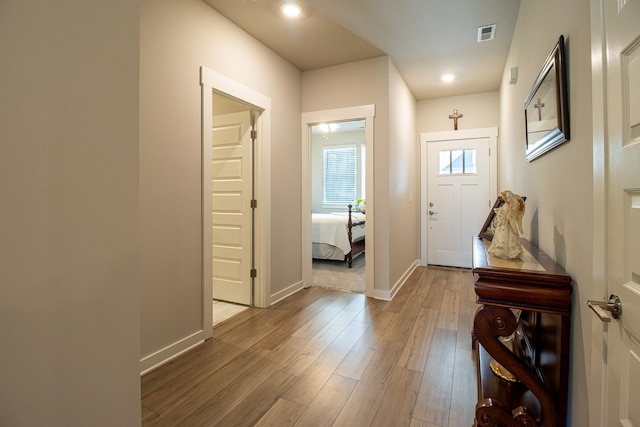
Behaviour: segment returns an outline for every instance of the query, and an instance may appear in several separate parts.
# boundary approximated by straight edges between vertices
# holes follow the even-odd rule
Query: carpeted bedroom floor
[[[353,260],[353,268],[349,269],[346,262],[325,260],[313,260],[312,282],[313,286],[363,293],[365,292],[365,256],[363,254]]]

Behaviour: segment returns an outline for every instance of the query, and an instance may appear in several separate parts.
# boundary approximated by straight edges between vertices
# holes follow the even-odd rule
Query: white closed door
[[[252,279],[251,275],[252,263],[252,187],[253,171],[252,162],[251,111],[213,116],[212,139],[212,223],[212,249],[213,299],[248,305],[252,304]]]
[[[608,252],[607,296],[617,294],[622,304],[622,314],[619,320],[613,320],[604,326],[606,351],[603,370],[606,374],[604,395],[606,403],[604,410],[607,426],[640,426],[640,309],[640,0],[617,1],[603,0],[600,7],[604,15],[604,44],[607,61],[603,80],[604,94],[604,109],[607,120],[605,131],[605,144],[608,155],[606,171],[607,242]]]
[[[490,164],[489,157],[490,143],[488,137],[427,141],[427,195],[426,220],[428,239],[428,264],[471,268],[471,257],[472,237],[479,233],[492,205],[490,190]]]

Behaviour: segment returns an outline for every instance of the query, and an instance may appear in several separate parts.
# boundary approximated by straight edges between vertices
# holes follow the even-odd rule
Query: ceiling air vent
[[[492,24],[492,25],[483,26],[478,28],[477,39],[477,43],[493,40],[495,35],[496,24]]]

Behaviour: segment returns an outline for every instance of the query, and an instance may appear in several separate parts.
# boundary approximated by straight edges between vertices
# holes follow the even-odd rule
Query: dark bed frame
[[[366,221],[352,221],[352,206],[350,203],[348,206],[348,217],[347,228],[349,243],[350,241],[351,251],[344,257],[348,263],[348,268],[352,268],[353,257],[354,258],[360,254],[365,251],[365,240],[366,236],[361,237],[354,241],[352,234],[352,227],[360,225],[364,225]]]

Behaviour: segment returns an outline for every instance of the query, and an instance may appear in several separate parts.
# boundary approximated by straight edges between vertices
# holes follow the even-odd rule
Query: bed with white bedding
[[[349,204],[347,212],[336,212],[328,214],[320,214],[316,213],[312,214],[312,257],[315,259],[346,260],[350,269],[352,266],[352,260],[358,255],[364,252],[365,244],[365,213],[353,212]]]

